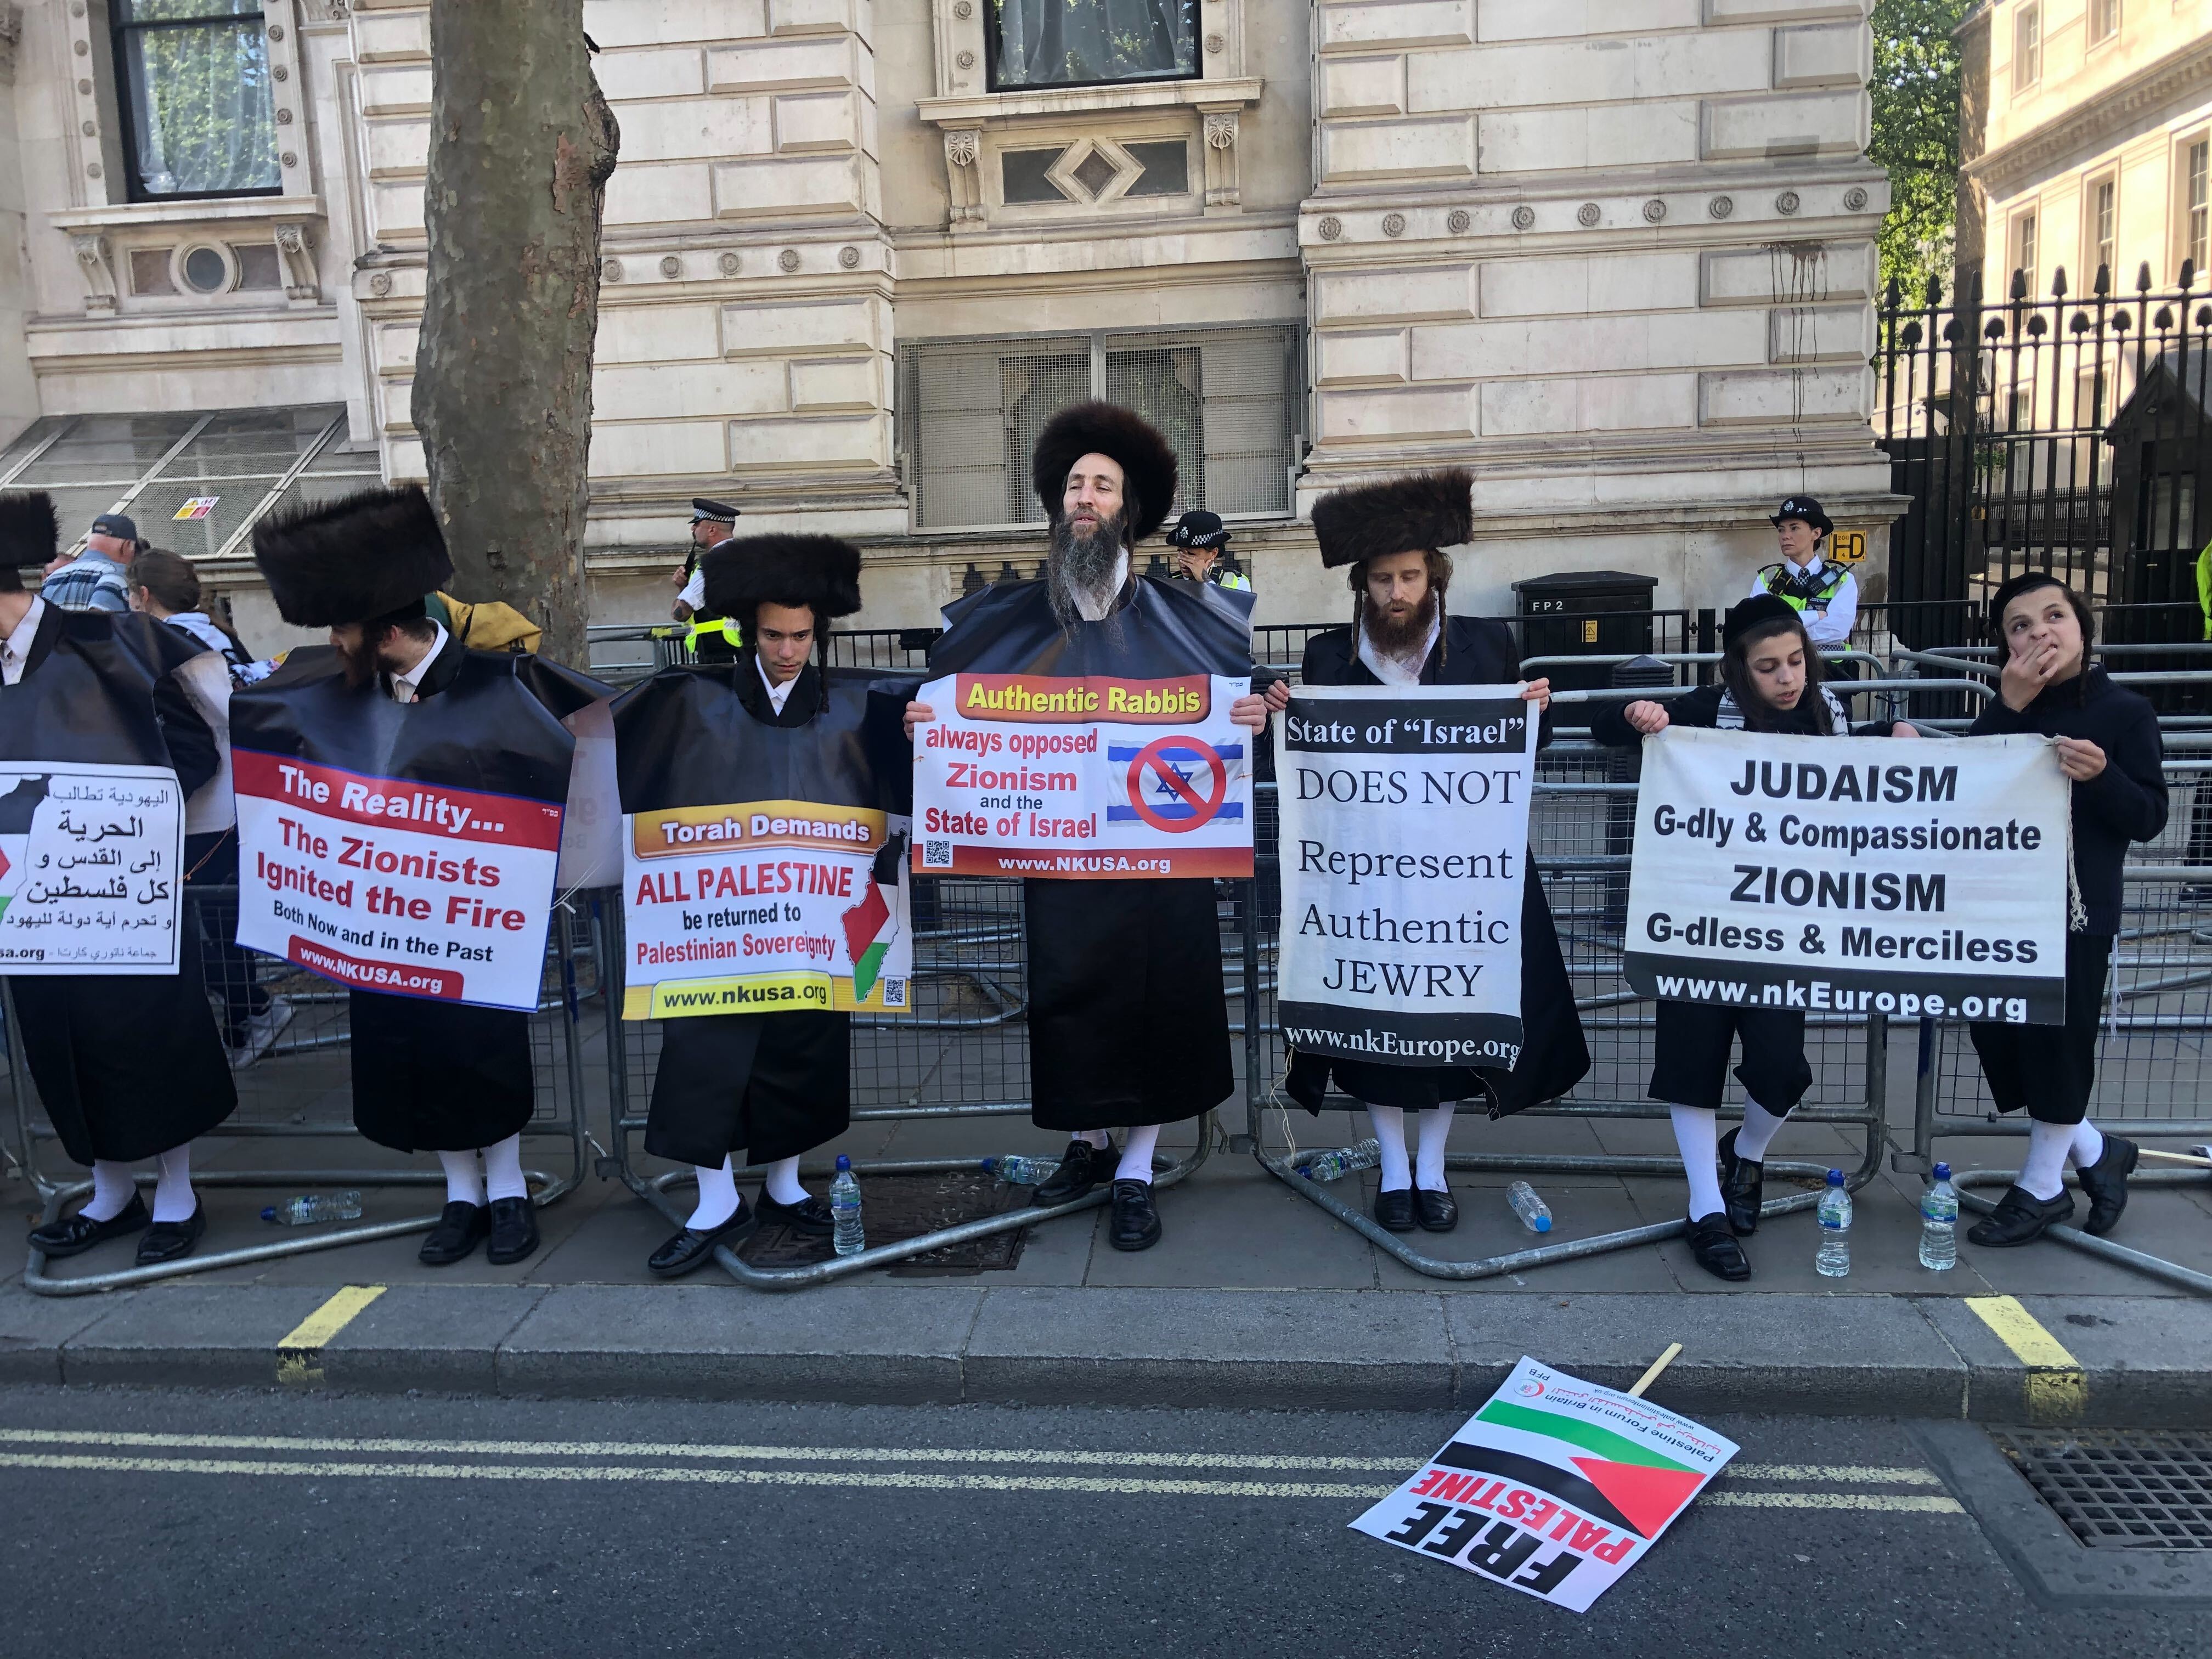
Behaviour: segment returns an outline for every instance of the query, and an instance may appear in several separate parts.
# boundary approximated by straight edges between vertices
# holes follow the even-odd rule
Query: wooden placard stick
[[[2141,1157],[2160,1159],[2191,1165],[2201,1168],[2212,1169],[2212,1159],[2193,1154],[2176,1152],[2140,1146],[2136,1149]]]
[[[1644,1373],[1635,1384],[1626,1391],[1632,1397],[1641,1397],[1683,1351],[1683,1344],[1676,1340],[1670,1344]]]

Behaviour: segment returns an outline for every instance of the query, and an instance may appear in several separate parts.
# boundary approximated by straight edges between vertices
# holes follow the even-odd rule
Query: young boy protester
[[[190,1181],[190,1144],[234,1111],[237,1093],[203,985],[197,951],[181,947],[175,974],[15,976],[12,986],[20,1042],[37,1090],[68,1156],[92,1169],[94,1192],[76,1212],[33,1230],[30,1243],[50,1260],[74,1255],[112,1239],[137,1235],[137,1264],[153,1266],[188,1255],[205,1230],[202,1207]],[[56,556],[58,525],[51,499],[42,494],[0,495],[0,757],[22,761],[58,758],[170,768],[188,798],[216,779],[221,762],[216,738],[179,681],[179,672],[204,654],[197,643],[118,609],[64,610],[23,590],[20,572],[42,567]],[[131,1166],[151,1159],[159,1171],[151,1212],[137,1190]],[[6,810],[24,809],[16,834],[31,829],[27,791],[17,789]]]
[[[1738,1240],[1756,1231],[1763,1200],[1763,1165],[1771,1141],[1813,1082],[1804,1050],[1802,1011],[1658,1000],[1653,1069],[1648,1092],[1668,1105],[1688,1183],[1689,1247],[1699,1267],[1727,1281],[1746,1280],[1752,1270]],[[1760,593],[1725,613],[1720,681],[1668,702],[1638,701],[1601,711],[1591,721],[1592,738],[1604,744],[1628,748],[1674,726],[1793,734],[1917,737],[1905,722],[1881,721],[1850,727],[1841,704],[1823,684],[1821,663],[1799,611],[1778,596]],[[1719,1139],[1717,1121],[1732,1044],[1740,1041],[1742,1060],[1735,1074],[1745,1091],[1743,1123]]]
[[[2123,866],[2129,844],[2154,839],[2165,826],[2169,805],[2157,718],[2152,704],[2087,660],[2094,623],[2087,601],[2051,574],[2032,572],[2010,579],[1992,596],[1989,621],[2003,658],[1999,691],[1971,727],[1972,735],[2039,733],[2056,739],[2059,763],[2070,781],[2073,883],[2064,963],[2065,1018],[2058,1026],[1973,1023],[1969,1029],[1991,1097],[2001,1112],[2028,1111],[2030,1146],[2017,1181],[1966,1236],[1972,1244],[1999,1249],[2027,1244],[2075,1212],[2063,1176],[2069,1159],[2090,1206],[2084,1230],[2100,1237],[2117,1224],[2127,1201],[2126,1178],[2138,1162],[2137,1146],[2088,1122],[2102,1001],[2113,941],[2121,924]]]
[[[1521,681],[1518,652],[1506,627],[1495,619],[1447,615],[1445,599],[1454,566],[1446,549],[1472,539],[1472,473],[1450,470],[1336,490],[1315,503],[1313,523],[1325,568],[1346,569],[1354,600],[1352,624],[1315,633],[1304,650],[1300,678],[1308,686],[1510,684]],[[1317,1115],[1330,1084],[1367,1106],[1382,1158],[1373,1212],[1378,1224],[1391,1231],[1451,1231],[1459,1217],[1445,1172],[1446,1144],[1457,1102],[1487,1096],[1494,1118],[1565,1094],[1588,1072],[1590,1061],[1558,939],[1540,881],[1531,872],[1524,881],[1521,911],[1522,1063],[1514,1069],[1397,1066],[1308,1054],[1293,1054],[1285,1086],[1291,1097]],[[1541,678],[1522,684],[1519,696],[1540,711],[1540,742],[1549,741],[1549,682]],[[1419,1114],[1417,1156],[1409,1163],[1404,1127],[1407,1110]],[[1292,692],[1279,681],[1265,694],[1271,711],[1286,707]]]
[[[849,1013],[804,1010],[690,1016],[665,1021],[645,1143],[647,1152],[696,1167],[698,1201],[685,1225],[648,1258],[648,1269],[663,1279],[684,1275],[704,1264],[718,1243],[733,1244],[765,1220],[803,1236],[828,1238],[835,1231],[830,1209],[799,1182],[800,1155],[838,1138],[849,1125]],[[814,744],[838,748],[854,740],[851,727],[822,721],[830,696],[823,670],[810,661],[835,620],[860,609],[860,553],[850,544],[828,536],[766,535],[721,542],[702,558],[703,610],[739,623],[745,641],[732,663],[668,668],[659,677],[725,687],[737,706],[713,717],[786,731],[795,775],[836,764]],[[618,749],[627,796],[631,778],[684,757]],[[766,1170],[757,1205],[748,1206],[735,1187],[735,1154]],[[895,884],[904,838],[897,839],[877,878]],[[712,789],[715,776],[701,763],[709,805],[731,798]],[[625,731],[624,706],[616,713],[618,745]]]

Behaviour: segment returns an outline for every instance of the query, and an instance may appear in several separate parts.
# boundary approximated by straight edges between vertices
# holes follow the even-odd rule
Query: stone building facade
[[[1653,575],[1661,606],[1727,604],[1771,551],[1765,515],[1784,494],[1812,491],[1868,538],[1871,599],[1895,501],[1868,427],[1875,229],[1887,187],[1866,155],[1870,40],[1863,0],[586,0],[594,68],[623,134],[606,207],[588,554],[597,621],[660,618],[691,495],[732,495],[753,527],[832,530],[867,550],[867,627],[917,626],[967,586],[1042,550],[1022,462],[1029,434],[1060,404],[1097,393],[1146,407],[1182,448],[1189,500],[1229,517],[1267,622],[1336,617],[1346,597],[1318,568],[1304,520],[1317,492],[1352,480],[1445,462],[1475,467],[1478,544],[1460,557],[1459,606],[1506,609],[1516,578],[1585,567]],[[150,538],[203,557],[255,641],[281,637],[243,558],[252,518],[276,501],[422,471],[408,412],[423,282],[422,206],[434,69],[421,0],[213,0],[198,43],[155,42],[131,0],[17,0],[13,80],[1,94],[0,280],[0,481],[61,486],[72,527],[126,497]],[[1097,30],[1142,15],[1149,38]],[[233,71],[210,92],[210,53]]]

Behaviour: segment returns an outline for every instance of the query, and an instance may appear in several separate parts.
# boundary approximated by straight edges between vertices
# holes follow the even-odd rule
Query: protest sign
[[[726,673],[684,670],[664,673],[624,694],[611,708],[623,822],[624,1018],[631,1020],[772,1012],[902,1011],[908,1005],[913,944],[904,866],[909,818],[886,809],[887,788],[870,753],[867,687],[846,680],[829,684],[819,711],[797,726],[775,726],[748,713]]]
[[[0,763],[0,969],[15,976],[58,974],[165,975],[177,971],[185,802],[174,772],[150,766],[38,761]]]
[[[1155,679],[962,672],[927,683],[919,696],[937,714],[915,732],[915,871],[929,873],[1083,878],[1249,877],[1253,870],[1249,732],[1231,722],[1230,706],[1249,690],[1249,678],[1189,675]]]
[[[1514,686],[1303,688],[1278,718],[1277,744],[1283,907],[1279,991],[1282,1029],[1297,1051],[1393,1065],[1514,1066],[1521,1048],[1522,896],[1538,720]]]
[[[2053,1024],[2063,1019],[2069,791],[2048,739],[2019,736],[1946,741],[1804,737],[1673,727],[1644,744],[1625,953],[1626,977],[1638,993],[1671,1000],[1834,1012]]]
[[[578,740],[564,725],[611,688],[532,656],[461,653],[444,688],[410,704],[397,704],[375,682],[352,686],[327,647],[295,650],[275,676],[233,695],[231,711],[240,866],[238,941],[355,989],[532,1012],[538,1004],[547,932]]]
[[[1439,1451],[1395,1490],[1350,1524],[1353,1528],[1387,1543],[1450,1564],[1552,1603],[1581,1613],[1641,1560],[1663,1531],[1740,1449],[1729,1438],[1642,1398],[1582,1381],[1524,1357],[1493,1395]]]

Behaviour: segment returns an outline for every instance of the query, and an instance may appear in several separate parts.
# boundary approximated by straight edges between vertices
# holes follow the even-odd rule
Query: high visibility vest
[[[1785,562],[1770,566],[1759,572],[1763,589],[1801,612],[1814,605],[1824,611],[1850,576],[1850,569],[1833,560],[1825,561],[1820,571],[1808,577]]]
[[[699,640],[709,636],[720,636],[736,648],[742,648],[744,643],[742,628],[734,619],[726,617],[696,621],[690,623],[653,626],[651,636],[657,640],[680,640],[696,652]]]

